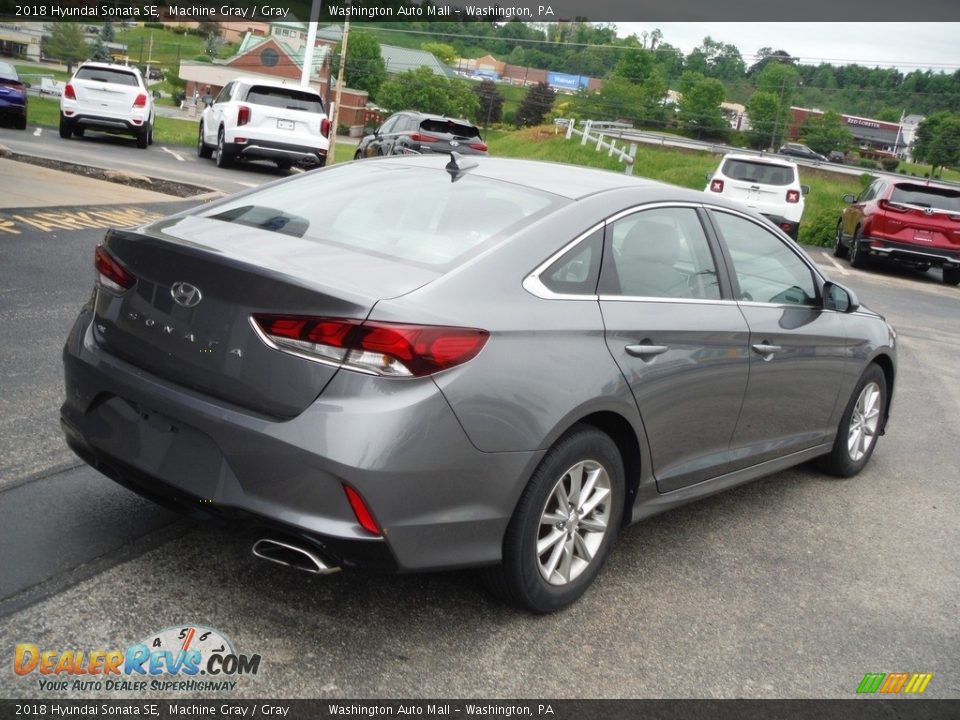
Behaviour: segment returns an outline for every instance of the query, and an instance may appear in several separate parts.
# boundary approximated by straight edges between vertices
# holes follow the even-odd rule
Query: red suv
[[[849,257],[851,266],[863,268],[871,256],[886,257],[924,271],[934,265],[942,267],[943,283],[950,285],[960,284],[960,187],[889,178],[878,178],[857,197],[845,194],[842,199],[848,204],[837,224],[834,254],[838,257]]]

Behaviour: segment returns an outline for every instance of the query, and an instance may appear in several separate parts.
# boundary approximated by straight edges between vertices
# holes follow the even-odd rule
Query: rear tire
[[[960,268],[952,268],[942,267],[942,279],[944,284],[955,286],[960,284]]]
[[[868,257],[860,245],[860,229],[858,226],[851,241],[849,262],[851,266],[858,269],[865,269],[869,263]]]
[[[278,168],[282,171],[289,171],[293,164],[289,161],[275,161]]]
[[[84,137],[84,133],[85,129],[81,127],[74,127],[73,130],[73,136],[79,138],[80,138]]]
[[[820,469],[829,474],[843,479],[858,474],[869,460],[876,446],[876,440],[883,428],[888,398],[888,390],[885,376],[879,365],[871,364],[864,372],[852,393],[840,423],[831,452],[819,460]]]
[[[224,130],[221,128],[218,134],[217,154],[216,165],[220,168],[228,168],[232,166],[234,161],[234,157],[226,148]]]
[[[204,141],[203,138],[204,128],[201,120],[198,133],[197,156],[202,159],[211,159],[213,151]]]
[[[73,133],[73,123],[61,115],[59,125],[59,134],[62,139],[69,139]]]
[[[144,127],[137,133],[136,138],[136,143],[138,148],[143,149],[147,149],[149,142],[149,137],[150,129],[149,125]]]
[[[27,120],[25,116],[24,117],[20,117],[15,120],[15,128],[21,130],[25,130],[27,127]]]
[[[617,446],[608,435],[588,425],[578,425],[562,437],[546,454],[534,472],[515,509],[504,537],[502,564],[485,570],[484,580],[492,592],[501,599],[536,613],[549,613],[567,606],[579,599],[602,569],[620,526],[624,499],[624,465]]]
[[[849,253],[849,249],[843,244],[842,237],[842,221],[838,221],[835,238],[834,256],[838,258],[844,259],[848,257]]]

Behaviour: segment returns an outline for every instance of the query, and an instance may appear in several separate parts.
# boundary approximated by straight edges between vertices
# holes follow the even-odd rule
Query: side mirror
[[[24,87],[28,89],[32,87],[32,85],[30,82],[24,81],[23,83]]]
[[[856,201],[856,197],[851,194],[844,194],[842,197],[843,202],[847,204],[852,204]]]
[[[831,281],[827,281],[823,287],[823,307],[827,310],[831,310],[843,313],[852,313],[858,310],[860,306],[859,301],[855,293],[851,290]]]
[[[214,99],[211,95],[207,95],[202,98],[203,104],[207,107],[212,107],[214,103]]]
[[[810,191],[810,187],[807,185],[802,185],[800,186],[802,195],[808,195]]]

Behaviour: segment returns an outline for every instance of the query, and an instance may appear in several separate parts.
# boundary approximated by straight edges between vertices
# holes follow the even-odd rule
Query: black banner
[[[546,720],[603,720],[608,719],[655,720],[857,720],[888,718],[899,720],[942,720],[960,718],[960,700],[885,700],[863,699],[839,700],[445,700],[168,700],[0,700],[0,718],[50,718],[56,720],[64,718],[185,718],[315,720],[319,718],[434,718],[441,720],[468,718],[542,718]]]

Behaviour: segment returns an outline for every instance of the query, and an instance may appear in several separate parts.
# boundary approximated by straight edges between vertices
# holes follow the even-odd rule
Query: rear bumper
[[[918,245],[892,241],[881,238],[869,237],[861,237],[860,242],[861,248],[873,255],[890,258],[895,261],[913,263],[928,263],[935,266],[960,267],[960,248],[955,250]]]
[[[293,163],[298,163],[324,165],[326,161],[327,148],[311,147],[268,140],[261,140],[250,138],[244,143],[225,143],[228,152],[236,156],[248,159],[264,159],[276,161],[287,161]]]
[[[63,114],[67,121],[78,127],[137,135],[142,132],[149,123],[145,120],[138,124],[131,120],[81,113],[70,115]]]
[[[800,221],[792,221],[780,215],[766,213],[762,213],[764,216],[780,229],[789,235],[792,239],[797,240],[799,231]]]
[[[472,446],[432,379],[412,381],[370,377],[342,371],[331,380],[323,395],[298,417],[281,422],[257,416],[163,380],[106,353],[97,345],[90,330],[91,313],[85,309],[71,332],[64,350],[66,398],[60,413],[68,442],[80,457],[120,483],[191,514],[244,519],[312,542],[343,565],[400,570],[441,569],[491,564],[500,560],[503,535],[517,499],[543,452],[483,453]],[[343,490],[346,483],[361,493],[384,533],[374,538],[359,526]]]

